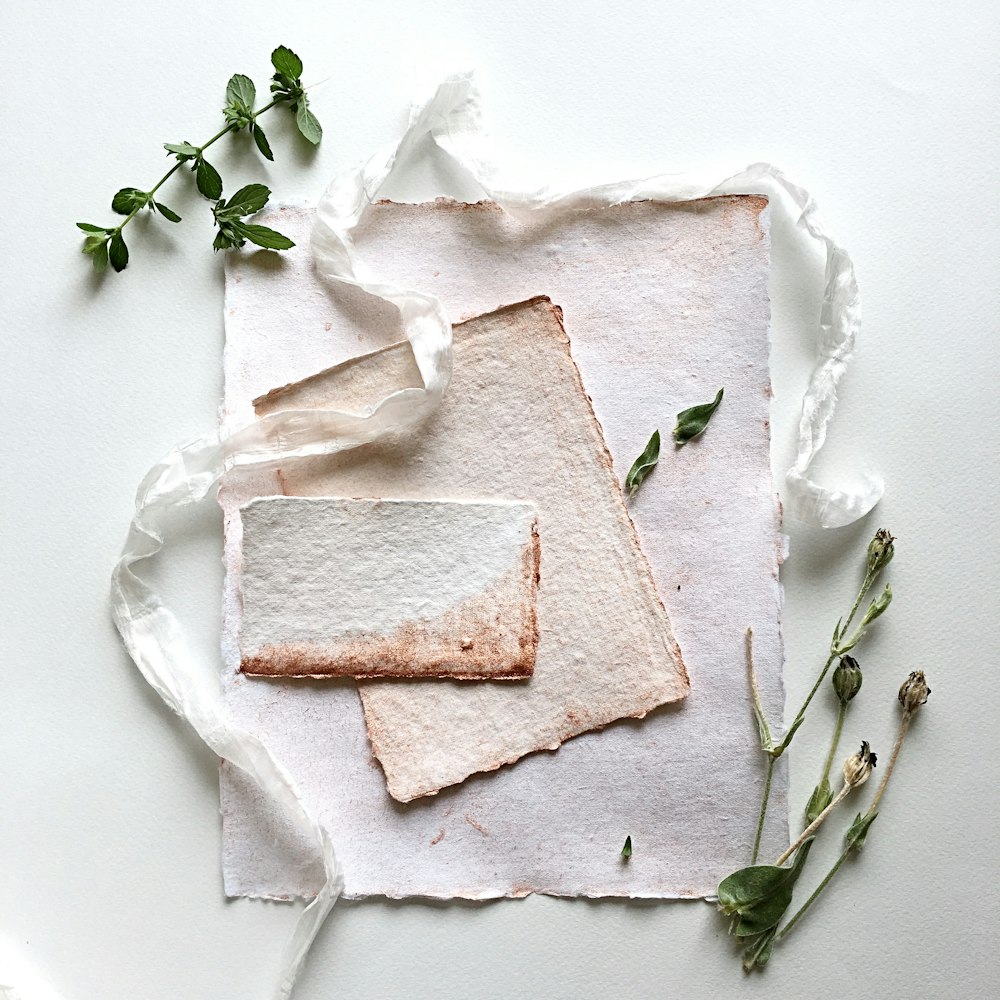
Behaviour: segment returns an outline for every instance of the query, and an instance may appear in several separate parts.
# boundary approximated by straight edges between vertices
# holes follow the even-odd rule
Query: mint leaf
[[[84,239],[82,250],[83,254],[93,254],[98,252],[99,248],[106,245],[107,239],[105,236],[91,235]]]
[[[724,390],[720,388],[713,402],[692,407],[678,413],[676,426],[673,433],[676,444],[682,446],[703,432],[707,426],[712,416],[722,401]]]
[[[256,97],[256,90],[253,81],[248,77],[242,74],[234,74],[228,82],[226,94],[227,103],[238,107],[248,112],[252,112]]]
[[[174,223],[178,223],[181,221],[181,217],[175,212],[159,202],[153,202],[153,204],[160,214],[169,221]]]
[[[102,273],[107,269],[109,258],[107,242],[103,242],[100,247],[96,249],[92,256],[94,272]]]
[[[181,143],[168,143],[164,144],[164,148],[170,153],[176,154],[177,159],[182,162],[195,158],[200,155],[200,149],[187,142]]]
[[[276,72],[284,75],[294,81],[300,77],[303,69],[303,65],[300,58],[286,46],[280,46],[272,52],[271,61]]]
[[[624,845],[620,853],[623,860],[627,861],[631,858],[633,851],[631,837],[629,834],[626,838]]]
[[[296,112],[296,124],[301,134],[313,145],[318,145],[322,137],[322,128],[315,116],[308,108],[304,93],[298,104]]]
[[[655,430],[650,438],[643,451],[635,461],[625,479],[624,488],[627,492],[629,499],[633,496],[659,461],[660,439],[659,431]]]
[[[255,122],[252,127],[252,134],[257,147],[263,156],[270,161],[273,161],[274,157],[264,132]]]
[[[119,190],[115,195],[112,202],[112,210],[118,214],[127,215],[145,206],[150,198],[150,194],[133,187],[128,187]]]
[[[87,223],[78,223],[75,225],[84,232],[91,233],[98,233],[102,234],[106,233],[106,228]]]
[[[233,227],[237,232],[256,245],[266,249],[279,250],[289,249],[295,246],[294,242],[279,232],[264,226],[254,224],[240,223]]]
[[[221,177],[216,169],[204,159],[198,159],[196,171],[196,184],[202,195],[212,200],[220,198],[222,194],[223,186]]]
[[[245,216],[253,214],[261,210],[267,203],[271,193],[269,188],[262,184],[257,183],[244,186],[228,199],[228,204],[225,208],[227,214],[235,214],[239,216]]]
[[[129,256],[127,247],[120,233],[117,233],[111,238],[109,250],[109,257],[111,265],[116,272],[121,272],[128,264]]]

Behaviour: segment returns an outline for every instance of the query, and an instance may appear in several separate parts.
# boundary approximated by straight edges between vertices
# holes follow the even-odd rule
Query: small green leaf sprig
[[[861,690],[863,678],[859,663],[847,653],[862,639],[866,626],[883,614],[892,598],[889,586],[872,602],[855,632],[848,633],[852,622],[874,580],[893,558],[895,538],[882,528],[868,545],[865,579],[847,619],[839,621],[831,645],[830,656],[817,682],[784,739],[775,744],[761,706],[752,659],[752,630],[747,631],[747,657],[753,706],[763,750],[768,753],[769,765],[751,864],[724,878],[717,889],[721,912],[732,918],[731,931],[743,944],[743,970],[762,969],[770,960],[774,946],[787,937],[833,879],[848,857],[863,847],[899,758],[900,752],[914,714],[927,701],[930,691],[922,671],[912,671],[896,695],[903,713],[891,755],[876,794],[866,811],[858,813],[845,831],[842,853],[799,910],[781,927],[781,922],[791,903],[793,891],[817,833],[843,799],[867,781],[876,767],[877,756],[866,742],[843,763],[843,787],[834,795],[829,783],[829,772],[838,747],[847,708]],[[836,657],[840,658],[831,685],[839,703],[838,718],[820,783],[813,792],[806,809],[806,828],[772,865],[756,864],[774,761],[787,747],[823,677]]]
[[[322,127],[309,107],[307,93],[301,81],[302,63],[297,55],[283,45],[272,51],[271,101],[255,111],[256,88],[252,80],[243,74],[234,74],[227,85],[225,106],[222,110],[226,126],[200,146],[187,142],[167,143],[163,146],[176,163],[149,190],[127,187],[120,189],[112,200],[112,211],[125,217],[116,227],[79,222],[75,225],[85,234],[81,252],[91,257],[95,271],[104,272],[110,264],[115,272],[122,272],[129,263],[129,251],[122,233],[126,226],[145,208],[172,223],[181,223],[181,217],[155,197],[161,187],[186,163],[194,176],[198,191],[213,204],[213,215],[218,229],[213,244],[216,251],[244,246],[247,241],[268,250],[285,250],[294,246],[294,242],[274,229],[244,221],[265,206],[272,192],[263,184],[251,184],[243,187],[228,199],[223,198],[223,180],[217,169],[205,158],[205,151],[224,136],[245,130],[249,131],[260,154],[273,162],[273,152],[258,119],[276,106],[285,105],[293,113],[298,130],[307,141],[315,145],[322,139]]]

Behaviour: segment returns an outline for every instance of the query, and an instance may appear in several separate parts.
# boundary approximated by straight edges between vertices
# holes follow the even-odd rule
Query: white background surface
[[[266,168],[234,144],[215,160],[230,183],[265,179],[280,196],[317,196],[331,174],[400,134],[417,83],[459,66],[477,67],[495,134],[543,178],[570,168],[579,181],[691,168],[719,178],[756,159],[770,159],[811,189],[856,260],[865,302],[865,330],[821,471],[834,478],[864,467],[883,472],[888,494],[875,515],[856,527],[826,534],[790,523],[791,557],[785,568],[789,706],[805,695],[834,623],[853,597],[860,550],[883,522],[898,536],[893,609],[859,653],[867,680],[846,729],[888,749],[897,718],[894,691],[909,669],[926,668],[934,693],[912,733],[868,846],[760,976],[744,981],[722,922],[708,906],[530,899],[483,906],[372,902],[338,906],[316,945],[298,997],[489,998],[644,996],[985,997],[997,994],[996,800],[998,643],[996,629],[997,342],[998,14],[985,3],[451,4],[446,3],[165,5],[39,3],[6,8],[0,28],[4,85],[3,447],[3,677],[0,701],[0,961],[27,963],[65,1000],[270,997],[293,912],[286,906],[222,900],[216,762],[147,689],[121,648],[108,616],[107,585],[141,474],[170,446],[211,426],[221,397],[222,277],[204,206],[177,181],[162,193],[186,221],[174,230],[155,220],[130,226],[133,263],[125,274],[92,279],[72,222],[110,220],[109,197],[123,184],[146,185],[166,168],[159,143],[211,135],[227,77],[238,70],[264,84],[271,47],[284,42],[304,57],[306,82],[331,77],[312,99],[327,136],[311,156],[279,118],[266,127],[278,162]],[[779,210],[774,221],[774,467],[783,469],[812,356],[802,329],[814,321],[822,271]],[[218,513],[206,507],[174,567],[176,603],[204,655],[215,656],[221,576]],[[808,797],[833,713],[823,696],[792,748],[792,802]],[[395,197],[475,193],[428,170]],[[833,829],[813,854],[808,879],[837,848]]]

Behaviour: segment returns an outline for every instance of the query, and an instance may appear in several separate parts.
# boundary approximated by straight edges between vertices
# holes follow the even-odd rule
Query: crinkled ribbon
[[[851,260],[825,231],[811,197],[772,166],[758,163],[712,187],[668,175],[572,191],[544,188],[534,192],[517,192],[500,187],[480,122],[480,99],[470,74],[448,78],[424,107],[414,110],[408,130],[396,148],[374,156],[359,169],[336,178],[319,203],[311,245],[317,268],[330,281],[353,285],[393,303],[399,309],[424,385],[392,392],[369,413],[360,415],[320,410],[292,410],[271,414],[233,431],[216,430],[175,449],[151,469],[139,487],[135,517],[111,583],[113,616],[126,647],[145,678],[173,711],[185,718],[213,751],[250,775],[283,806],[291,821],[321,844],[327,882],[301,914],[287,948],[285,971],[276,995],[287,999],[313,939],[342,889],[343,880],[331,838],[287,771],[258,738],[230,722],[219,692],[193,670],[178,621],[136,571],[138,564],[160,552],[166,541],[165,519],[170,509],[205,500],[224,473],[238,466],[274,467],[289,460],[344,451],[402,430],[424,418],[442,400],[451,372],[451,324],[435,296],[386,284],[367,276],[353,249],[350,235],[386,180],[420,152],[420,141],[428,136],[481,184],[485,192],[508,212],[525,219],[548,220],[570,212],[647,199],[677,201],[773,183],[793,199],[807,232],[825,245],[827,257],[826,285],[819,325],[819,359],[804,400],[797,458],[786,479],[796,514],[827,528],[847,524],[866,513],[878,500],[882,487],[872,481],[860,494],[822,487],[808,477],[809,468],[822,445],[836,404],[836,386],[851,357],[860,322],[860,300]]]

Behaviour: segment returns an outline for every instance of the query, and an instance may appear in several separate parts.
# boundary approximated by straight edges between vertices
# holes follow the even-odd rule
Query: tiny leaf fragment
[[[633,852],[631,837],[629,834],[626,838],[624,845],[621,851],[621,856],[624,861],[628,861],[631,857]]]
[[[659,461],[660,443],[659,431],[655,429],[643,451],[635,461],[625,479],[624,487],[630,499],[632,497],[655,467]]]
[[[704,431],[723,398],[724,388],[720,389],[711,403],[697,405],[679,412],[677,416],[677,423],[672,433],[677,446],[683,446]]]

